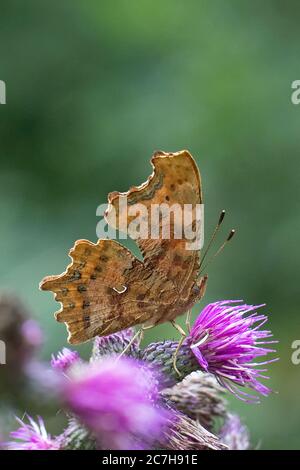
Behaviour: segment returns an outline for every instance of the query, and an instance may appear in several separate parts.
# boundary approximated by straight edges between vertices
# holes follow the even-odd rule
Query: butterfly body
[[[81,343],[99,335],[107,335],[138,324],[153,325],[173,320],[188,310],[204,296],[207,278],[199,276],[199,250],[188,250],[186,237],[177,240],[172,234],[169,239],[157,238],[137,238],[137,243],[143,256],[142,262],[126,248],[114,240],[100,240],[95,244],[85,240],[78,240],[70,252],[72,262],[64,273],[58,276],[49,276],[42,281],[41,289],[54,291],[57,302],[61,302],[62,308],[56,315],[56,320],[66,323],[69,331],[69,343]],[[148,227],[151,227],[150,209],[152,205],[164,203],[184,205],[189,203],[193,206],[202,202],[200,175],[195,162],[187,150],[172,154],[158,152],[152,157],[154,172],[143,185],[132,188],[126,193],[111,193],[108,197],[109,202],[106,217],[108,223],[117,228],[129,226],[132,218],[122,207],[121,200],[126,198],[127,207],[135,208],[139,204],[143,204],[149,211]],[[117,215],[115,219],[111,218],[113,214]]]

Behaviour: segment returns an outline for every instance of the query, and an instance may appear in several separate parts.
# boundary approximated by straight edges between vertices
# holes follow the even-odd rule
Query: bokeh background
[[[298,248],[300,223],[299,214],[299,138],[300,106],[291,104],[291,82],[300,78],[299,57],[300,4],[296,1],[224,1],[130,0],[99,1],[2,0],[0,19],[0,78],[7,84],[7,104],[0,106],[0,290],[16,293],[41,325],[45,336],[45,343],[41,355],[46,360],[66,343],[65,326],[54,322],[53,313],[58,306],[50,293],[40,292],[37,286],[44,275],[61,273],[69,261],[67,253],[77,238],[96,240],[96,206],[106,201],[107,192],[114,190],[126,191],[131,185],[142,183],[150,173],[149,159],[154,150],[176,151],[187,147],[195,157],[201,170],[204,189],[207,239],[222,208],[228,209],[224,231],[219,240],[220,244],[231,227],[237,228],[237,236],[223,253],[208,269],[209,281],[205,302],[221,299],[242,298],[250,303],[266,302],[272,330],[279,341],[280,362],[271,365],[271,385],[277,392],[257,406],[244,404],[231,398],[231,409],[238,411],[251,430],[252,442],[262,448],[300,448],[300,367],[291,363],[291,342],[300,338]],[[176,332],[167,325],[147,333],[145,341],[167,337],[176,337]],[[88,345],[78,348],[84,356],[91,349]],[[42,406],[36,403],[36,411],[43,415]]]

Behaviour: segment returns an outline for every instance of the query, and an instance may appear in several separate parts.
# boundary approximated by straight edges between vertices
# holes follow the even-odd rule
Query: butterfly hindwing
[[[94,336],[108,334],[128,327],[145,320],[150,316],[154,306],[139,300],[140,288],[140,275],[144,265],[132,255],[130,251],[115,241],[111,240],[99,240],[97,245],[85,240],[78,240],[70,253],[72,261],[63,275],[46,277],[41,284],[41,289],[54,291],[56,301],[62,302],[62,309],[56,313],[57,321],[66,323],[69,331],[69,342],[74,343],[84,342]]]

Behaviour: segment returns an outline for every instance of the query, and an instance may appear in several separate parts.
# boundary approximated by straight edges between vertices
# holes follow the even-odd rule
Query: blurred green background
[[[253,443],[263,448],[300,448],[300,368],[291,363],[291,342],[300,337],[298,268],[300,144],[299,138],[300,108],[291,103],[291,82],[300,78],[299,56],[300,42],[300,3],[296,1],[222,1],[132,0],[96,1],[2,0],[0,10],[0,78],[7,84],[7,104],[0,106],[0,254],[0,289],[17,293],[41,323],[47,341],[42,352],[44,360],[67,343],[65,326],[54,322],[53,313],[58,306],[50,293],[39,292],[38,284],[44,275],[61,273],[69,261],[67,253],[77,238],[96,240],[96,206],[106,201],[107,192],[114,190],[126,191],[130,186],[144,182],[150,171],[149,159],[154,150],[176,151],[187,147],[195,157],[201,170],[204,188],[207,238],[222,208],[228,209],[223,238],[232,226],[238,230],[233,242],[209,268],[209,285],[203,304],[220,299],[242,298],[249,303],[267,303],[271,329],[279,340],[280,362],[270,365],[271,385],[277,392],[257,406],[244,404],[235,399],[231,400],[232,409],[240,412],[251,431]],[[176,332],[166,325],[146,334],[146,341],[167,337],[176,337]],[[78,349],[87,355],[89,345]]]

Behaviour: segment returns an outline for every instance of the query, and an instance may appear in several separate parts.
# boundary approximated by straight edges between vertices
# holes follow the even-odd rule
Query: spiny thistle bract
[[[174,368],[173,359],[179,342],[169,340],[153,343],[142,349],[137,341],[131,342],[135,330],[130,329],[105,337],[95,339],[91,358],[88,363],[81,360],[76,352],[65,349],[52,359],[52,365],[58,377],[56,388],[57,399],[66,412],[69,420],[67,428],[58,436],[53,438],[47,433],[41,417],[37,423],[30,417],[28,425],[20,421],[21,427],[11,434],[11,441],[2,445],[5,449],[86,449],[108,450],[159,449],[198,450],[245,449],[250,447],[248,430],[240,421],[238,417],[228,412],[224,394],[229,391],[245,401],[258,402],[257,398],[242,389],[247,388],[254,390],[256,394],[267,395],[272,391],[259,381],[264,378],[262,366],[276,359],[256,363],[256,359],[274,351],[264,346],[270,343],[271,331],[261,329],[267,320],[267,316],[256,314],[257,307],[230,301],[222,301],[210,304],[200,313],[193,326],[190,333],[179,350],[176,363],[180,376]]]

